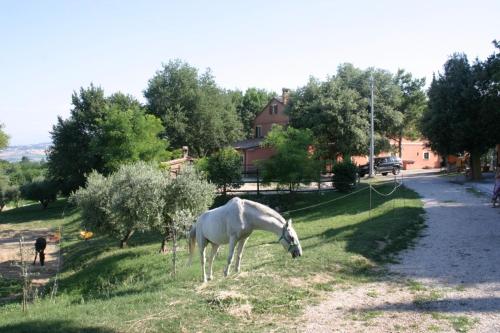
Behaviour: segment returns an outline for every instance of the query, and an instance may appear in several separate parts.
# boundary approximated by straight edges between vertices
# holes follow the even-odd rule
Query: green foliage
[[[317,152],[326,157],[333,159],[343,155],[367,155],[369,144],[370,75],[374,77],[375,87],[375,131],[383,147],[387,147],[387,138],[395,135],[403,122],[403,114],[397,109],[401,103],[402,92],[396,83],[392,74],[380,69],[359,70],[350,64],[340,65],[335,76],[330,77],[324,82],[311,78],[307,85],[299,89],[291,95],[287,110],[290,116],[291,125],[297,128],[310,128],[318,141]],[[375,150],[380,151],[382,147],[378,145]]]
[[[121,163],[128,163],[139,160],[155,160],[165,157],[166,143],[156,137],[162,130],[158,120],[151,116],[145,116],[138,101],[130,96],[118,93],[105,98],[103,89],[91,85],[88,89],[81,88],[79,93],[74,93],[72,99],[73,108],[68,119],[59,118],[51,133],[53,143],[49,150],[48,159],[49,174],[59,185],[64,194],[68,194],[79,187],[84,185],[86,175],[94,170],[106,174],[116,170]]]
[[[271,98],[276,95],[263,89],[253,88],[248,88],[244,94],[240,91],[235,91],[230,93],[234,104],[236,105],[236,110],[243,126],[243,131],[245,138],[249,139],[254,137],[254,133],[253,122],[258,113],[264,108]]]
[[[24,184],[21,188],[21,196],[26,199],[29,200],[39,201],[43,209],[46,209],[49,203],[53,202],[56,200],[58,192],[57,184],[50,180],[40,177],[33,180],[32,182]]]
[[[3,130],[4,125],[0,123],[0,150],[8,146],[9,138],[9,137]]]
[[[109,107],[106,113],[106,118],[98,122],[100,130],[95,138],[91,141],[92,149],[97,155],[101,156],[103,167],[103,173],[108,174],[117,170],[123,163],[132,163],[138,161],[155,161],[168,160],[169,156],[167,152],[167,142],[159,138],[159,134],[163,132],[163,127],[159,119],[151,115],[146,115],[138,105],[131,109],[123,109],[116,104]]]
[[[151,225],[159,223],[162,219],[163,210],[165,203],[164,190],[169,180],[167,176],[157,168],[144,162],[138,162],[134,164],[124,165],[107,178],[94,172],[88,176],[86,188],[81,188],[72,195],[72,199],[82,210],[82,224],[87,229],[118,236],[121,240],[121,247],[126,246],[129,239],[135,231],[145,231],[150,229]]]
[[[20,198],[20,191],[18,186],[13,186],[8,184],[7,179],[1,176],[0,181],[0,211],[2,211],[6,204],[10,202],[14,202],[16,205]]]
[[[188,145],[193,152],[195,156],[204,156],[237,140],[242,137],[241,126],[231,96],[216,85],[214,78],[208,69],[204,74],[199,74],[197,69],[177,59],[168,63],[149,80],[148,86],[144,93],[147,100],[147,106],[148,112],[160,118],[164,124],[166,136],[173,147],[178,148]]]
[[[346,160],[339,162],[334,165],[332,170],[334,175],[333,174],[332,181],[336,189],[342,192],[348,192],[352,190],[356,186],[357,174],[357,167],[350,159],[346,159]]]
[[[399,104],[398,109],[403,115],[403,120],[399,125],[395,132],[396,136],[394,137],[398,142],[398,152],[400,157],[402,156],[401,143],[403,138],[414,140],[420,139],[422,135],[420,131],[420,124],[423,114],[427,107],[427,100],[426,95],[423,89],[425,85],[425,78],[414,79],[411,74],[399,69],[394,78],[402,93],[402,97]]]
[[[177,241],[179,233],[187,230],[193,223],[198,215],[205,211],[212,205],[215,195],[215,186],[207,181],[206,178],[193,167],[189,166],[184,166],[179,173],[166,184],[164,191],[164,196],[165,204],[163,208],[163,218],[158,220],[154,221],[153,227],[160,232],[163,237],[161,252],[166,252],[166,242],[169,237],[173,240],[174,263],[174,273],[175,273]]]
[[[14,185],[20,186],[26,183],[32,182],[36,178],[45,177],[47,169],[46,164],[47,163],[31,161],[24,156],[20,162],[10,163],[7,162],[2,168],[5,175],[8,176],[10,183]]]
[[[310,151],[313,144],[313,135],[312,131],[307,129],[302,130],[291,127],[284,129],[280,126],[274,126],[265,139],[264,138],[263,144],[276,150],[276,154],[267,160],[259,162],[260,168],[261,166],[263,182],[267,183],[275,181],[282,185],[287,185],[290,190],[296,189],[300,183],[309,183],[318,179],[320,171],[320,163]]]
[[[475,65],[471,66],[465,54],[454,54],[444,65],[444,72],[433,79],[429,91],[429,107],[422,120],[422,132],[429,139],[431,148],[444,156],[451,154],[459,154],[465,151],[470,153],[472,172],[475,179],[480,178],[480,157],[492,146],[497,143],[500,138],[498,129],[500,125],[500,112],[498,107],[500,82],[499,73],[500,56],[497,52],[484,62],[477,61]]]
[[[227,188],[239,188],[241,185],[241,175],[242,171],[241,158],[240,154],[233,148],[224,148],[213,154],[207,159],[206,166],[206,170],[208,175],[208,179],[226,194]]]

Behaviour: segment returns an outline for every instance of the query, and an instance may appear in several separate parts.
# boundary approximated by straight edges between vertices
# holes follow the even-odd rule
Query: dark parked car
[[[391,172],[395,175],[399,174],[402,167],[402,161],[398,157],[390,156],[385,157],[378,157],[374,158],[374,174],[380,173],[384,176]],[[369,173],[369,164],[359,166],[358,170],[359,176],[362,177]]]

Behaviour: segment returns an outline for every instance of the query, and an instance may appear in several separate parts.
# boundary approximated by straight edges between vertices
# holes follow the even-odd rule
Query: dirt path
[[[302,330],[308,332],[467,332],[500,332],[500,209],[491,208],[487,197],[477,195],[462,185],[453,184],[441,177],[420,175],[406,180],[406,185],[419,193],[423,199],[427,217],[427,227],[414,248],[400,254],[400,264],[388,267],[391,274],[383,281],[340,289],[328,294],[321,304],[306,309],[303,320],[305,324]]]
[[[0,225],[0,278],[8,278],[15,279],[20,278],[20,268],[16,266],[20,259],[20,255],[19,238],[23,236],[26,249],[25,253],[28,257],[24,259],[29,263],[30,272],[33,272],[32,281],[34,287],[39,287],[47,283],[49,279],[57,273],[58,261],[58,239],[53,230],[47,229],[17,230],[11,227],[7,223]],[[38,258],[36,265],[32,265],[35,253],[34,246],[35,240],[39,237],[45,237],[47,240],[47,246],[45,252],[46,256],[45,261],[45,266],[41,267]]]

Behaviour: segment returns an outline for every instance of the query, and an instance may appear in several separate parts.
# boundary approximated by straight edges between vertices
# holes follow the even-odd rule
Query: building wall
[[[255,148],[248,149],[243,152],[244,158],[243,162],[244,166],[244,170],[247,172],[256,171],[256,161],[261,160],[267,160],[276,153],[274,149],[257,147]]]
[[[425,141],[417,141],[403,140],[402,147],[402,160],[404,165],[404,169],[409,170],[416,169],[435,168],[439,168],[441,160],[439,155],[435,153],[429,148],[425,147]],[[368,164],[368,156],[356,156],[352,158],[354,163],[359,165]],[[388,156],[392,154],[384,152],[376,156]],[[428,159],[423,158],[427,155],[424,153],[428,153]]]
[[[277,99],[273,98],[263,110],[255,119],[253,123],[254,133],[256,126],[261,126],[262,130],[261,131],[261,136],[264,138],[271,129],[273,124],[278,124],[284,126],[288,125],[289,121],[289,117],[285,114],[284,109],[285,109],[285,105]],[[277,105],[277,113],[270,114],[270,110],[273,105]]]

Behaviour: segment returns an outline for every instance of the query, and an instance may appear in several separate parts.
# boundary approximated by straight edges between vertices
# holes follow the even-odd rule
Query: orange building
[[[259,146],[274,124],[285,126],[289,125],[289,117],[284,112],[289,96],[289,89],[283,88],[281,97],[272,98],[269,102],[256,117],[253,123],[254,133],[254,138],[237,142],[231,145],[241,153],[242,163],[245,173],[250,173],[256,171],[256,161],[269,159],[276,152],[272,149]],[[441,160],[439,156],[426,146],[426,140],[411,141],[404,139],[402,143],[402,160],[404,169],[414,169],[439,168]],[[357,156],[353,158],[353,162],[360,165],[368,162],[368,156]],[[390,153],[383,153],[378,156],[385,156],[390,155]]]
[[[415,141],[403,139],[402,146],[402,154],[401,159],[403,163],[403,169],[407,170],[418,169],[439,168],[441,164],[441,157],[426,146],[426,140],[417,140]],[[368,163],[368,156],[357,156],[353,158],[353,162],[359,165]],[[389,153],[382,153],[377,156],[387,156],[392,155]],[[394,146],[397,142],[391,142]]]
[[[258,115],[253,122],[254,134],[254,138],[237,142],[231,145],[242,154],[242,163],[245,173],[255,172],[256,166],[255,162],[258,160],[265,160],[275,154],[274,150],[270,148],[265,148],[260,145],[264,138],[271,129],[273,125],[280,125],[286,127],[289,123],[289,118],[284,111],[289,95],[289,89],[283,88],[281,97],[273,97]]]

